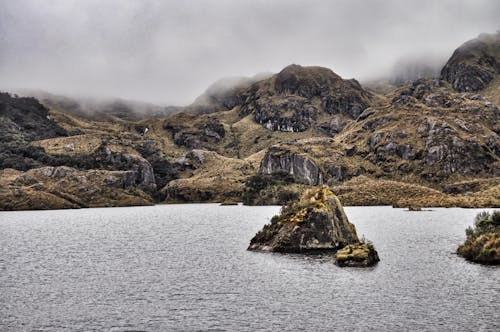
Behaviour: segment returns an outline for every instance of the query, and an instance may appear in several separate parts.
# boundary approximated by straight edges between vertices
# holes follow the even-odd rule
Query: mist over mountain
[[[262,71],[276,73],[289,64],[294,63],[332,68],[342,77],[355,78],[361,81],[384,78],[401,58],[414,54],[434,54],[445,59],[463,41],[476,37],[480,32],[498,30],[500,3],[494,0],[399,1],[395,0],[353,1],[288,0],[266,1],[245,0],[191,1],[123,0],[95,1],[55,0],[50,2],[31,0],[0,1],[0,90],[12,91],[20,88],[39,89],[56,94],[141,100],[161,105],[188,105],[211,84],[222,77],[251,76]]]
[[[500,129],[498,123],[500,99],[500,34],[497,30],[500,5],[497,1],[299,1],[193,1],[188,4],[168,1],[61,1],[43,2],[24,0],[0,3],[0,91],[19,92],[23,97],[1,93],[0,116],[2,131],[0,176],[2,209],[140,205],[167,202],[200,202],[243,201],[248,204],[283,204],[310,185],[328,184],[345,204],[486,207],[500,205]]]
[[[401,58],[394,64],[392,69],[389,73],[388,81],[395,85],[399,85],[406,84],[418,79],[425,78],[435,78],[439,77],[441,69],[446,62],[447,57],[434,55],[427,55],[423,54],[421,55],[414,55]]]
[[[21,89],[14,91],[18,96],[34,97],[48,107],[55,110],[61,110],[65,113],[89,119],[100,121],[108,121],[121,119],[132,120],[139,120],[147,118],[156,118],[168,116],[180,111],[184,108],[173,106],[162,106],[146,102],[130,100],[118,98],[101,98],[61,95],[53,94],[42,90]]]

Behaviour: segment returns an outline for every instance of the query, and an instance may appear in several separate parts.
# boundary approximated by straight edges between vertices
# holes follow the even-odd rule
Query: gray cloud
[[[418,0],[414,1],[386,0],[359,1],[355,0],[322,1],[316,0],[257,0],[179,1],[131,0],[0,0],[0,89],[35,88],[52,92],[102,97],[111,96],[162,103],[188,104],[213,81],[226,76],[251,76],[259,72],[276,72],[291,63],[326,66],[347,78],[369,79],[382,76],[391,71],[399,59],[424,54],[445,58],[458,46],[482,32],[494,32],[499,28],[500,4],[499,0]]]

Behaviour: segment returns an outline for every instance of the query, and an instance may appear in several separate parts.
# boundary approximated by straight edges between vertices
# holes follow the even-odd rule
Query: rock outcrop
[[[138,186],[142,189],[152,193],[156,188],[156,183],[153,168],[149,162],[141,156],[123,152],[116,152],[111,149],[104,143],[92,154],[100,168],[106,168],[115,170],[128,171],[133,175],[129,178],[134,180],[134,184]]]
[[[500,72],[500,31],[495,34],[482,34],[476,39],[467,42],[458,48],[453,54],[441,71],[441,78],[451,83],[454,89],[460,92],[474,92],[479,91],[487,87],[490,83]]]
[[[260,167],[260,172],[266,174],[271,174],[283,171],[287,172],[294,177],[297,181],[305,182],[312,185],[323,184],[323,177],[320,169],[316,163],[310,158],[301,154],[293,152],[290,150],[277,147],[271,147],[267,152],[261,162]]]
[[[422,79],[414,82],[395,91],[391,104],[386,110],[382,110],[358,122],[350,128],[354,132],[351,137],[364,137],[366,143],[358,145],[357,153],[365,157],[376,165],[382,165],[383,172],[391,176],[397,173],[418,173],[423,180],[433,182],[440,182],[454,174],[473,176],[483,173],[498,177],[497,164],[500,148],[500,140],[496,126],[500,115],[500,111],[497,106],[479,95],[463,94],[453,91],[447,82],[436,79]],[[347,138],[346,143],[353,144],[353,138]]]
[[[354,225],[349,222],[339,200],[327,187],[323,186],[319,188],[305,191],[299,201],[295,202],[284,208],[281,214],[272,218],[271,223],[265,226],[251,241],[248,249],[265,251],[289,253],[303,253],[319,251],[335,251],[344,247],[349,244],[353,244],[359,242]]]
[[[350,205],[441,206],[486,207],[500,206],[500,95],[498,69],[498,34],[481,37],[456,51],[443,71],[444,80],[424,78],[400,87],[384,87],[369,92],[354,80],[345,80],[328,68],[291,65],[276,74],[246,79],[224,80],[211,87],[193,105],[172,110],[185,112],[157,119],[170,111],[118,102],[86,111],[78,101],[45,97],[46,108],[34,99],[0,94],[0,170],[14,169],[0,173],[9,189],[1,192],[0,201],[10,202],[6,208],[15,209],[34,204],[34,197],[42,203],[41,207],[101,206],[117,204],[130,200],[136,202],[219,202],[227,200],[243,201],[247,204],[286,204],[295,200],[308,186],[328,183],[343,202]],[[69,180],[75,171],[84,176],[99,175],[99,181],[89,180],[97,191],[88,187],[88,202],[75,204],[78,193],[68,201],[60,196],[42,199],[51,190],[65,194],[65,179],[46,176],[34,170],[47,167],[58,168],[57,175],[65,170],[61,165],[75,170],[66,173]],[[31,179],[18,185],[8,180],[18,170]],[[113,196],[121,193],[128,199],[114,200]],[[77,193],[78,181],[69,193]]]
[[[192,149],[197,149],[218,143],[225,137],[226,133],[224,127],[217,118],[211,117],[198,117],[191,114],[183,113],[179,113],[166,120],[164,123],[164,128],[170,132],[174,140],[175,144]]]
[[[273,131],[302,132],[314,127],[321,127],[317,122],[322,115],[340,115],[354,120],[371,104],[372,94],[362,88],[356,80],[345,80],[329,69],[320,67],[304,67],[297,65],[289,65],[279,73],[267,79],[256,83],[249,88],[242,92],[241,100],[244,101],[239,112],[243,115],[252,114],[256,122]],[[334,123],[332,131],[340,125]]]
[[[161,189],[162,196],[166,198],[167,202],[187,203],[188,202],[222,202],[232,199],[240,201],[244,186],[241,180],[255,171],[253,167],[248,162],[238,159],[224,157],[213,151],[201,150],[191,150],[176,160],[176,164],[181,171],[182,176],[178,179],[170,181],[165,187]]]
[[[0,170],[0,210],[27,210],[50,209],[116,206],[153,205],[153,199],[145,191],[138,189],[137,182],[139,181],[137,172],[131,171],[81,170],[64,166],[57,167],[42,167],[23,172],[10,169]]]

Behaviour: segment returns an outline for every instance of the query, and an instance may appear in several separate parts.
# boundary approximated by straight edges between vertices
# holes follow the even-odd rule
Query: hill
[[[0,209],[51,208],[148,204],[163,202],[201,202],[244,201],[248,204],[282,204],[297,197],[298,192],[309,186],[328,184],[346,205],[387,204],[398,206],[449,206],[482,207],[500,206],[500,113],[496,99],[498,71],[492,72],[494,61],[485,62],[482,57],[490,60],[498,46],[497,35],[484,36],[457,49],[441,72],[441,78],[423,78],[391,89],[369,90],[353,79],[344,79],[328,68],[291,65],[276,74],[219,81],[211,87],[191,105],[172,115],[136,117],[111,113],[106,117],[84,116],[63,102],[44,102],[45,106],[32,98],[18,98],[4,93],[0,99],[0,114],[3,128],[2,153],[5,157],[0,172]],[[478,91],[464,92],[461,87],[471,86],[468,82],[485,82],[484,71],[492,73],[493,78]]]

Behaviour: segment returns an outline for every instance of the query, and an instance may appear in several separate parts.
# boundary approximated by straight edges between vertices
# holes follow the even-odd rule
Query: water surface
[[[279,207],[220,206],[213,204],[191,204],[142,207],[22,212],[0,212],[0,331],[329,331],[335,330],[420,331],[500,331],[500,268],[484,266],[467,262],[454,253],[458,244],[464,240],[464,231],[479,210],[467,209],[437,209],[421,212],[412,212],[386,207],[346,207],[346,213],[361,234],[374,242],[382,262],[372,269],[338,268],[330,256],[305,256],[258,253],[245,250],[252,236],[278,211]]]

